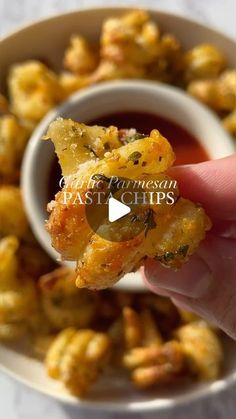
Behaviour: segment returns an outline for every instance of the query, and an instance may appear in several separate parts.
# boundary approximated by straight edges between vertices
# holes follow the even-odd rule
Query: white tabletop
[[[236,38],[236,25],[235,21],[236,11],[236,0],[143,0],[139,3],[138,0],[125,0],[124,2],[109,0],[0,0],[0,36],[14,29],[18,26],[44,16],[59,12],[78,8],[82,6],[128,4],[136,6],[137,3],[145,6],[153,6],[195,18],[195,19],[220,29],[232,36]],[[47,417],[51,419],[89,419],[92,417],[98,419],[125,419],[123,415],[107,415],[94,413],[90,415],[75,408],[66,407],[49,398],[43,396],[17,383],[3,374],[0,374],[0,417],[4,419],[41,419]],[[159,419],[183,419],[236,419],[236,386],[218,396],[200,403],[194,403],[190,406],[178,409],[174,413],[170,413],[157,414]],[[136,419],[150,419],[158,417],[150,414],[145,416],[141,415],[136,415]]]

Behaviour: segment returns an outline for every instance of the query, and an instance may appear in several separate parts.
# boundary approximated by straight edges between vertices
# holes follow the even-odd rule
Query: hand
[[[176,305],[198,314],[207,320],[216,324],[229,335],[236,339],[236,155],[218,160],[192,165],[175,167],[171,170],[171,174],[179,183],[181,195],[202,204],[213,223],[213,227],[199,247],[197,251],[179,271],[175,272],[165,268],[153,260],[148,260],[144,266],[145,280],[146,284],[153,292],[170,297]]]

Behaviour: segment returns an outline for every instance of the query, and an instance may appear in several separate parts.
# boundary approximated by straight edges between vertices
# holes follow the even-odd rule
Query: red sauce
[[[105,126],[113,125],[119,128],[136,128],[139,133],[149,134],[152,129],[158,129],[168,140],[171,144],[176,155],[175,165],[197,163],[204,161],[209,160],[209,157],[204,149],[195,137],[184,128],[178,124],[170,120],[157,115],[148,113],[126,111],[128,112],[115,113],[87,122],[91,125],[95,124]],[[49,198],[50,200],[54,198],[55,194],[59,189],[59,183],[61,176],[60,167],[56,158],[54,162],[53,162],[49,177]]]

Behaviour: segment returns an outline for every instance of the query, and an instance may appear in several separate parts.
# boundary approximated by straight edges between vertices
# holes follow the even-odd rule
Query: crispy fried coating
[[[199,321],[200,319],[200,317],[196,314],[192,312],[187,311],[181,308],[177,307],[177,309],[179,313],[181,320],[184,324]]]
[[[91,83],[90,78],[85,75],[76,75],[68,72],[64,72],[59,75],[59,81],[60,85],[62,88],[64,93],[64,97],[67,98],[67,97],[83,88],[87,87]]]
[[[138,312],[129,307],[123,308],[123,326],[124,342],[125,342],[123,355],[121,357],[121,363],[124,368],[131,371],[131,378],[134,384],[140,388],[146,388],[158,384],[171,381],[176,377],[174,376],[184,368],[184,354],[181,345],[175,341],[171,341],[164,343],[162,336],[158,328],[156,320],[150,310],[146,309]]]
[[[65,120],[60,118],[50,124],[47,134],[44,138],[52,140],[62,168],[63,175],[70,175],[76,173],[77,176],[72,178],[73,181],[86,180],[92,175],[100,172],[106,176],[123,176],[133,179],[144,174],[154,174],[161,173],[168,169],[174,161],[175,156],[169,143],[157,130],[153,130],[149,136],[139,136],[135,131],[132,137],[125,146],[122,142],[123,129],[119,131],[116,127],[111,126],[107,128],[95,126],[90,127],[75,122],[71,120]],[[141,155],[137,163],[131,158],[133,151]]]
[[[146,388],[155,385],[173,381],[177,375],[184,369],[184,354],[181,345],[175,341],[169,341],[161,347],[152,346],[145,348],[136,348],[132,350],[130,354],[126,355],[124,359],[125,366],[129,369],[133,370],[131,376],[134,385],[140,388]]]
[[[114,350],[112,360],[112,364],[116,366],[129,369],[128,361],[126,360],[132,359],[136,349],[138,348],[145,353],[146,348],[153,347],[161,347],[163,344],[163,338],[160,332],[156,318],[149,309],[145,308],[134,309],[132,306],[125,306],[122,310],[119,317],[116,317],[109,329],[108,332],[111,339]],[[139,299],[137,295],[135,299]]]
[[[91,76],[92,82],[97,82],[103,80],[126,78],[145,78],[158,80],[166,82],[175,82],[183,69],[184,57],[179,41],[171,34],[165,34],[161,35],[158,25],[151,20],[147,12],[139,10],[135,10],[127,13],[121,16],[108,18],[103,25],[100,42],[100,53],[102,58],[96,70]]]
[[[190,370],[201,379],[206,380],[213,380],[219,377],[221,369],[223,357],[223,353],[221,343],[216,333],[211,328],[209,325],[202,321],[196,321],[182,326],[176,330],[175,335],[180,341],[187,358]]]
[[[233,69],[224,71],[219,77],[215,79],[195,80],[191,82],[188,86],[188,92],[199,100],[204,103],[208,106],[217,111],[224,111],[228,112],[233,111],[236,107],[236,70]]]
[[[59,118],[50,124],[48,131],[44,139],[52,139],[54,144],[56,153],[59,159],[62,170],[64,176],[70,175],[77,172],[82,163],[104,157],[104,154],[109,151],[120,147],[121,145],[118,134],[118,129],[112,126],[107,128],[96,126],[91,127],[80,123],[75,122],[70,119],[65,119]]]
[[[218,81],[218,101],[217,105],[220,110],[228,110],[230,111],[235,109],[236,107],[236,69],[230,69],[232,70],[228,70],[221,74]]]
[[[124,335],[125,345],[127,349],[131,349],[132,348],[140,345],[142,341],[143,333],[142,327],[139,315],[133,309],[129,307],[125,307],[123,310]]]
[[[79,290],[75,285],[75,272],[74,272],[68,268],[62,267],[42,276],[39,280],[39,286],[41,290],[41,301],[43,310],[48,320],[55,330],[61,330],[70,326],[81,328],[89,327],[95,315],[97,307],[96,294],[93,293],[86,290]]]
[[[145,294],[141,294],[138,298],[139,303],[138,308],[144,311],[147,310],[151,312],[153,316],[157,319],[158,327],[162,335],[166,338],[170,338],[173,328],[177,327],[180,321],[180,316],[177,309],[170,299],[149,293]]]
[[[88,391],[93,383],[98,380],[99,376],[107,362],[110,352],[110,341],[107,335],[102,333],[98,333],[88,329],[80,330],[79,331],[73,328],[69,328],[62,331],[56,338],[50,347],[46,357],[46,366],[49,376],[55,379],[59,379],[69,389],[71,393],[81,397]]]
[[[140,10],[134,10],[123,15],[107,18],[103,23],[99,47],[94,48],[80,35],[73,36],[64,55],[64,69],[58,76],[40,61],[32,60],[13,65],[8,76],[9,101],[0,93],[0,194],[0,342],[16,341],[28,333],[36,356],[46,357],[46,367],[50,376],[61,381],[72,394],[83,397],[102,374],[106,365],[125,370],[136,387],[143,389],[174,381],[182,373],[199,379],[210,380],[219,378],[223,361],[223,350],[217,331],[193,314],[176,308],[169,299],[148,293],[140,294],[104,290],[98,293],[76,288],[75,281],[79,287],[102,288],[112,285],[127,272],[137,269],[147,255],[168,267],[179,268],[195,250],[211,225],[201,206],[179,197],[178,187],[171,188],[175,204],[171,207],[164,202],[156,208],[155,204],[149,203],[147,217],[149,228],[132,240],[125,242],[111,242],[101,238],[87,223],[85,206],[73,203],[76,182],[86,182],[92,175],[121,176],[134,180],[172,181],[165,172],[173,164],[174,154],[167,141],[155,130],[148,136],[141,135],[134,130],[119,130],[115,127],[91,127],[68,120],[58,120],[51,124],[47,137],[52,137],[68,186],[58,193],[49,207],[51,214],[47,226],[52,238],[52,243],[65,260],[75,260],[78,264],[76,273],[66,268],[54,269],[55,265],[35,241],[29,229],[22,202],[19,188],[8,184],[18,184],[22,157],[27,141],[35,126],[51,108],[76,91],[105,80],[132,78],[151,79],[180,86],[218,113],[226,130],[236,136],[236,70],[227,68],[227,60],[217,47],[208,43],[197,45],[185,53],[175,34],[161,33],[157,24],[152,22],[148,13]],[[121,222],[112,233],[112,237],[119,237],[121,229],[129,232],[130,224]],[[98,232],[108,227],[105,220],[98,228]],[[84,196],[88,189],[81,185],[80,190]],[[134,232],[139,227],[137,222],[131,225]],[[65,206],[65,192],[69,198]]]
[[[92,48],[84,37],[76,35],[73,35],[71,38],[69,47],[66,50],[64,56],[64,67],[68,70],[77,75],[89,74],[94,70],[97,64],[97,59],[95,50]]]
[[[154,317],[149,309],[142,309],[139,313],[133,309],[129,307],[124,307],[122,312],[123,316],[123,324],[125,347],[128,351],[129,350],[136,347],[143,346],[158,346],[162,345],[163,341],[162,337],[155,321]]]
[[[13,65],[10,71],[8,79],[9,92],[11,109],[12,109],[13,113],[24,120],[29,120],[35,124],[39,122],[48,111],[64,98],[64,94],[58,80],[57,76],[42,63],[40,61],[33,60],[14,65]]]
[[[112,176],[126,177],[130,179],[137,179],[144,174],[152,174],[156,175],[165,171],[173,164],[175,157],[174,153],[168,141],[156,130],[152,130],[149,136],[145,136],[141,138],[137,137],[134,141],[121,146],[109,152],[105,153],[104,158],[90,164],[84,166],[80,166],[78,173],[78,178],[85,181],[90,176],[101,173],[107,177]]]
[[[0,341],[6,342],[13,341],[17,340],[23,336],[27,333],[27,326],[25,322],[19,322],[21,321],[14,323],[0,323]]]
[[[186,82],[189,82],[193,80],[200,79],[214,78],[218,76],[225,69],[226,65],[226,61],[224,56],[222,52],[218,48],[211,44],[204,43],[196,46],[190,50],[185,54],[185,68],[184,77]]]
[[[25,147],[29,136],[28,130],[17,120],[15,116],[11,115],[4,115],[0,117],[0,181],[5,183],[14,182],[19,179],[19,175],[20,165]]]
[[[45,358],[49,349],[55,338],[55,335],[51,334],[36,334],[36,335],[33,340],[33,348],[35,355],[39,357],[40,358]]]
[[[0,186],[0,236],[13,235],[22,238],[27,235],[29,227],[24,208],[20,189],[18,187],[11,185],[6,185],[4,186]]]
[[[68,176],[64,189],[58,193],[48,208],[51,212],[47,227],[52,239],[52,244],[64,259],[78,260],[76,283],[78,287],[103,288],[113,284],[125,274],[137,268],[146,256],[155,258],[167,267],[179,268],[195,250],[199,243],[205,236],[205,231],[210,228],[210,222],[200,206],[178,196],[178,188],[174,193],[174,205],[169,205],[165,202],[161,205],[150,204],[142,207],[143,214],[140,220],[134,222],[132,217],[119,220],[116,225],[111,225],[104,219],[94,232],[86,220],[86,204],[77,205],[75,198],[78,191],[84,196],[89,189],[89,180],[93,177],[103,176],[100,188],[111,176],[122,177],[135,180],[157,180],[161,181],[172,180],[163,173],[173,164],[174,158],[173,150],[168,142],[157,130],[153,130],[149,137],[141,136],[135,132],[133,139],[123,143],[121,139],[122,129],[120,133],[115,127],[104,128],[95,126],[90,127],[67,120],[58,119],[52,123],[45,138],[52,138],[64,175]],[[135,232],[141,222],[146,223],[146,229],[129,240],[125,239],[130,231]],[[116,241],[111,241],[98,234],[103,231],[108,231],[108,237],[115,237]],[[65,194],[70,198],[65,202]],[[111,151],[105,151],[108,146]]]
[[[37,296],[34,282],[31,277],[28,276],[19,270],[18,262],[16,254],[19,243],[16,237],[12,236],[8,236],[0,240],[0,330],[1,328],[0,335],[4,340],[14,338],[19,336],[26,331],[29,317],[35,313],[37,309]]]
[[[129,78],[144,78],[146,75],[146,68],[156,57],[158,53],[159,29],[157,25],[149,19],[149,15],[145,12],[140,10],[136,10],[117,17],[112,17],[105,20],[103,24],[100,40],[100,53],[101,59],[96,69],[90,76],[90,83],[94,83],[105,80]]]
[[[125,62],[121,65],[115,62],[110,61],[106,59],[102,59],[99,64],[95,71],[90,75],[89,80],[89,84],[97,83],[103,81],[115,80],[124,79],[133,79],[141,78],[141,79],[145,77],[145,68],[139,66],[135,66],[129,62]]]
[[[174,332],[174,340],[172,328],[171,337],[165,340],[158,327],[160,319],[156,312],[146,308],[140,308],[141,303],[150,304],[147,293],[144,300],[136,295],[133,301],[124,292],[121,298],[121,309],[123,302],[128,301],[136,305],[140,309],[135,309],[130,306],[125,306],[109,328],[106,333],[87,329],[79,331],[72,327],[65,329],[55,338],[52,334],[42,335],[34,343],[37,354],[41,356],[46,354],[46,367],[50,377],[60,380],[72,394],[82,397],[89,391],[91,384],[97,380],[107,362],[114,368],[121,368],[127,371],[133,384],[140,389],[144,389],[168,383],[175,382],[177,377],[189,375],[195,377],[210,380],[219,376],[222,359],[222,350],[215,332],[204,322],[195,320],[185,316],[184,320],[185,324],[178,327]],[[111,291],[101,292],[101,303],[107,301],[114,307],[116,299],[116,293]],[[157,303],[158,309],[167,315],[170,310],[171,302],[161,296]],[[151,301],[153,307],[155,301]]]
[[[146,256],[152,257],[159,261],[165,266],[175,268],[180,268],[189,255],[191,255],[200,241],[205,237],[205,231],[208,227],[208,221],[203,209],[198,207],[194,204],[187,200],[179,199],[177,203],[168,214],[161,217],[154,216],[156,227],[147,232],[147,236],[144,232],[133,239],[126,241],[112,242],[108,241],[97,234],[93,235],[86,247],[81,258],[78,262],[76,284],[80,287],[102,288],[114,283],[126,273],[135,269]]]
[[[157,54],[159,35],[159,28],[154,22],[150,21],[149,16],[145,11],[138,10],[127,13],[120,17],[113,17],[109,18],[104,22],[101,35],[101,56],[107,60],[121,64],[121,65],[128,60],[134,65],[138,66],[150,63]]]

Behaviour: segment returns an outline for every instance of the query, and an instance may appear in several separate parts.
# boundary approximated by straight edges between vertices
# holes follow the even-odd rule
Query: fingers
[[[169,296],[174,304],[182,308],[191,312],[194,312],[203,318],[211,323],[216,325],[232,338],[236,340],[236,296],[235,292],[228,292],[229,288],[223,292],[222,296],[220,291],[218,295],[215,294],[209,295],[204,298],[200,299],[193,299],[190,297],[185,297],[185,296],[173,293]]]
[[[209,161],[193,165],[174,167],[170,170],[170,174],[178,181],[181,195],[190,199],[196,202],[200,202],[205,209],[209,216],[220,219],[236,220],[236,189],[235,185],[236,173],[236,154],[222,159]]]
[[[235,185],[236,173],[236,154],[223,159],[187,166],[175,167],[170,170],[170,174],[178,181],[181,195],[193,200],[202,204],[208,214],[213,220],[213,230],[201,244],[198,251],[180,271],[174,272],[163,267],[158,262],[147,260],[144,270],[146,284],[153,291],[172,298],[172,301],[188,310],[193,311],[210,321],[216,324],[232,337],[236,338],[236,206],[236,189]]]
[[[157,287],[166,291],[171,291],[181,293],[187,296],[196,298],[204,295],[212,280],[212,274],[210,269],[203,259],[197,255],[193,255],[190,259],[180,270],[176,271],[171,270],[152,260],[148,261],[145,266],[145,280],[148,286],[152,288],[154,292],[158,292]]]
[[[144,270],[146,285],[153,291],[158,293],[159,289],[174,300],[176,304],[195,312],[207,320],[216,324],[232,337],[236,339],[236,254],[236,241],[215,236],[214,234],[210,234],[207,239],[200,245],[198,253],[190,258],[189,262],[178,272],[173,272],[170,270],[162,267],[157,263],[153,261],[147,261]]]

